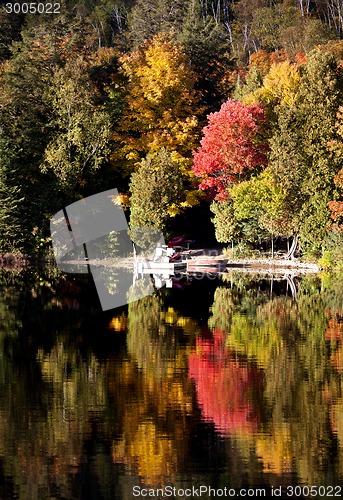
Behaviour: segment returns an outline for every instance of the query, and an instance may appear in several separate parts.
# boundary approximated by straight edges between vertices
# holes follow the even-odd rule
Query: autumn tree
[[[290,60],[289,54],[284,50],[279,50],[271,52],[267,52],[267,51],[260,49],[258,51],[250,55],[248,69],[256,68],[263,78],[269,71],[273,65],[277,65],[282,62]]]
[[[233,68],[233,61],[229,39],[224,24],[224,19],[228,21],[228,8],[224,9],[220,2],[205,2],[201,0],[187,0],[183,1],[167,0],[137,0],[128,17],[128,30],[127,35],[133,47],[136,48],[143,44],[145,40],[150,39],[155,35],[162,32],[169,33],[175,43],[181,42],[184,51],[189,58],[191,65],[197,76],[194,88],[199,91],[202,104],[206,107],[207,112],[211,111],[227,99],[228,94],[232,89],[232,84],[228,78],[229,71]]]
[[[30,17],[21,32],[21,40],[13,43],[11,47],[11,57],[0,67],[0,175],[6,195],[3,202],[7,210],[15,206],[16,222],[13,226],[11,242],[18,240],[18,247],[27,252],[36,253],[36,244],[40,244],[41,238],[47,236],[49,215],[60,208],[64,200],[57,185],[55,176],[42,174],[40,167],[45,150],[55,130],[54,114],[50,90],[50,86],[55,72],[64,66],[66,61],[76,59],[80,53],[87,55],[93,50],[92,27],[86,22],[77,18],[70,18],[65,12],[60,16],[34,16],[35,23]],[[6,217],[7,230],[11,230],[11,217]],[[18,230],[13,231],[16,224],[20,226]]]
[[[230,100],[221,106],[220,111],[209,115],[208,119],[209,123],[203,130],[203,138],[197,151],[193,151],[194,161],[193,171],[197,177],[201,178],[199,189],[209,192],[210,196],[219,200],[227,198],[227,190],[229,186],[245,179],[254,170],[266,165],[266,145],[261,141],[260,128],[264,121],[264,111],[259,105],[245,106],[238,101]]]
[[[45,151],[41,168],[43,172],[52,171],[57,177],[62,188],[73,192],[78,191],[82,188],[88,176],[96,171],[109,153],[109,143],[111,136],[111,126],[109,116],[102,107],[96,105],[96,94],[87,72],[87,63],[81,58],[67,63],[64,68],[56,70],[53,77],[50,92],[55,120],[55,132]]]
[[[249,59],[248,72],[241,78],[237,81],[234,97],[245,104],[253,104],[257,102],[274,106],[283,102],[289,104],[289,98],[293,99],[295,93],[299,85],[300,78],[299,67],[306,62],[306,55],[301,53],[296,54],[293,58],[286,50],[280,50],[269,53],[261,49],[251,55]]]
[[[339,92],[339,80],[335,73],[336,61],[333,57],[317,51],[308,55],[308,61],[300,67],[287,61],[272,65],[264,77],[262,85],[243,97],[245,103],[253,103],[257,101],[264,104],[267,117],[270,137],[269,143],[270,147],[269,160],[272,176],[282,189],[282,202],[280,206],[281,214],[268,215],[265,209],[257,199],[253,205],[251,215],[242,219],[235,210],[235,218],[244,222],[244,232],[253,239],[263,237],[265,230],[271,234],[287,236],[300,233],[303,248],[318,248],[318,242],[324,242],[327,233],[328,215],[327,203],[329,194],[333,188],[333,178],[338,167],[328,144],[335,136],[334,124]],[[242,202],[243,212],[247,212],[254,195],[262,185],[258,184],[250,185],[248,180],[236,189]],[[265,214],[261,225],[261,213]],[[243,194],[246,186],[247,192]]]
[[[301,182],[300,178],[305,172],[304,161],[301,160],[298,125],[294,121],[298,93],[301,82],[301,78],[299,65],[305,61],[299,56],[296,63],[284,59],[288,55],[284,52],[278,55],[276,53],[268,54],[263,51],[259,52],[251,56],[251,66],[246,84],[240,88],[241,100],[244,104],[251,104],[257,102],[264,105],[268,126],[268,132],[270,148],[269,157],[269,162],[272,168],[270,174],[273,182],[280,186],[282,194],[282,203],[277,209],[278,203],[274,207],[277,213],[262,216],[265,223],[256,225],[256,221],[261,217],[250,217],[246,220],[255,220],[255,231],[262,230],[260,237],[266,229],[271,235],[288,236],[298,231],[298,218],[294,215],[303,202],[300,186]],[[259,86],[251,87],[250,81],[254,72],[260,75],[264,74],[263,80]],[[275,192],[271,199],[278,199],[278,197]],[[279,182],[283,171],[283,183]],[[261,203],[257,202],[256,206],[261,208]],[[262,213],[265,213],[265,206]],[[254,192],[250,194],[254,197]]]
[[[300,9],[293,5],[286,2],[272,2],[261,0],[239,0],[233,7],[235,18],[233,22],[232,36],[235,55],[244,61],[253,53],[261,49],[270,52],[283,49],[294,55],[298,52],[308,52],[320,43],[335,38],[335,34],[329,25],[314,16],[304,16]]]
[[[306,200],[301,209],[299,216],[301,221],[300,234],[305,245],[311,245],[313,249],[320,250],[323,242],[327,236],[327,230],[329,219],[328,201],[332,198],[334,187],[334,179],[339,167],[333,153],[330,149],[329,143],[336,138],[336,116],[339,103],[342,95],[341,90],[341,83],[337,71],[337,61],[331,56],[317,51],[310,54],[304,70],[298,95],[297,108],[297,114],[298,128],[301,133],[301,149],[304,155],[307,168],[302,188]]]
[[[279,104],[289,107],[295,106],[296,96],[300,83],[300,72],[296,65],[291,63],[290,61],[284,61],[277,64],[273,64],[268,72],[263,79],[262,85],[252,92],[245,92],[242,101],[245,104],[253,104],[257,102],[261,104],[269,105],[272,109]]]
[[[211,203],[210,208],[214,215],[212,219],[215,229],[215,237],[217,241],[222,243],[233,242],[236,240],[241,238],[242,234],[242,230],[240,225],[235,216],[232,197],[228,199],[221,201],[215,200]]]
[[[332,198],[334,187],[334,177],[338,170],[337,160],[329,145],[336,138],[336,114],[341,93],[340,78],[336,70],[337,62],[334,57],[317,50],[308,54],[308,59],[301,69],[301,78],[292,104],[280,104],[276,109],[277,119],[270,142],[270,150],[269,163],[275,177],[285,190],[289,212],[292,216],[294,231],[299,234],[302,248],[320,254],[328,234],[329,213],[328,202]]]
[[[334,222],[332,229],[338,230],[339,231],[343,231],[343,225],[342,221],[343,217],[343,201],[329,201],[328,205],[331,212],[331,218]],[[343,190],[343,168],[335,177],[335,183],[339,189]]]
[[[337,132],[340,140],[333,141],[330,145],[332,150],[335,154],[339,162],[341,162],[343,158],[343,144],[342,140],[343,136],[343,107],[340,106],[337,116],[338,120],[336,124]],[[330,200],[328,204],[331,214],[331,218],[334,222],[332,229],[338,231],[343,231],[343,202],[339,200]],[[343,182],[343,169],[341,169],[336,175],[334,179],[335,184],[339,191],[339,198],[342,198]]]
[[[121,61],[122,70],[127,79],[127,85],[126,106],[114,137],[120,145],[112,158],[123,160],[130,172],[136,163],[148,153],[153,153],[163,148],[176,152],[175,156],[183,167],[188,168],[190,153],[195,144],[198,124],[197,117],[197,98],[193,89],[195,80],[195,76],[190,67],[187,57],[182,51],[181,46],[173,43],[167,35],[159,34],[150,41],[145,43],[141,48],[123,57]]]
[[[148,156],[140,162],[139,168],[132,174],[130,186],[131,196],[131,210],[130,223],[131,227],[153,226],[162,230],[165,230],[168,219],[179,212],[184,195],[180,168],[172,153],[165,149],[161,149],[159,152],[148,154]]]
[[[286,192],[281,185],[277,183],[270,169],[266,168],[260,175],[243,182],[232,187],[230,192],[233,202],[234,217],[242,227],[242,232],[248,240],[252,241],[270,238],[272,250],[272,257],[274,257],[274,238],[279,236],[286,237],[292,235],[293,229],[287,206]]]

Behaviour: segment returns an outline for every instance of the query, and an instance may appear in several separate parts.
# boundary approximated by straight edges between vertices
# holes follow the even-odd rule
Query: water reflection
[[[225,333],[216,328],[213,332],[212,340],[202,339],[197,340],[195,351],[189,357],[189,375],[195,381],[198,403],[201,408],[203,418],[213,422],[219,433],[223,436],[253,434],[258,430],[260,418],[255,403],[263,389],[263,373],[254,366],[240,360],[236,353],[225,347]]]
[[[191,349],[192,337],[196,336],[197,326],[196,321],[180,316],[173,307],[164,308],[162,297],[158,294],[130,304],[128,308],[128,319],[127,344],[130,368],[126,367],[132,374],[127,384],[122,389],[129,399],[130,404],[124,403],[123,430],[121,439],[113,444],[113,458],[115,462],[124,463],[129,471],[140,476],[142,481],[149,484],[164,484],[166,476],[170,482],[181,468],[187,448],[189,430],[186,423],[193,410],[193,396],[192,387],[187,378],[187,360]]]
[[[132,485],[141,484],[152,487],[170,484],[181,487],[199,484],[213,484],[235,488],[293,484],[340,485],[343,478],[343,288],[338,276],[294,278],[295,295],[284,282],[255,276],[229,275],[218,281],[196,281],[178,289],[162,290],[120,309],[105,313],[100,310],[94,285],[87,277],[67,277],[54,270],[32,270],[0,271],[0,498],[39,499],[132,498]]]

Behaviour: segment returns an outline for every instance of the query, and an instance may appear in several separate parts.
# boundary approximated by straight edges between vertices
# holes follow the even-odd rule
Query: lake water
[[[326,275],[299,277],[289,280],[233,273],[207,278],[201,276],[175,281],[174,286],[118,309],[102,312],[92,279],[87,276],[66,276],[52,269],[0,270],[0,499],[130,499],[153,495],[157,498],[214,498],[240,496],[259,498],[269,494],[281,498],[341,498],[343,491],[343,279]]]

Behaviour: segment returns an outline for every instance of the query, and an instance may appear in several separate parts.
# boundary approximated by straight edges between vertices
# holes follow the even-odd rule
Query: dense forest
[[[0,3],[0,254],[13,253],[43,255],[50,247],[49,220],[53,214],[71,202],[116,186],[132,225],[154,225],[169,235],[180,232],[179,221],[192,220],[200,207],[214,224],[217,242],[233,242],[240,248],[259,247],[267,242],[297,241],[300,255],[321,260],[323,265],[331,266],[343,261],[343,0],[93,0],[85,1],[61,0],[53,4],[56,13],[48,12],[45,2],[38,12],[27,12],[28,3],[20,1]]]

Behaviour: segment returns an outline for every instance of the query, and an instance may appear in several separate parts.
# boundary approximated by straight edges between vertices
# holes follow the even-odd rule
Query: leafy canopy
[[[179,165],[175,160],[172,153],[164,148],[154,154],[148,154],[146,158],[141,161],[138,169],[132,174],[131,178],[130,189],[132,194],[131,199],[131,210],[130,223],[131,227],[152,226],[164,230],[166,226],[168,219],[179,212],[184,194],[182,183],[182,178]]]
[[[195,80],[195,76],[190,66],[189,62],[180,45],[175,45],[167,34],[158,34],[150,41],[145,43],[141,48],[122,57],[120,61],[123,73],[127,79],[126,105],[115,136],[120,143],[120,147],[117,156],[123,159],[131,170],[137,162],[148,153],[153,153],[163,148],[176,152],[180,163],[184,165],[190,163],[185,161],[194,146],[197,134],[198,122],[196,117],[197,111],[197,98],[193,89]]]
[[[211,196],[219,200],[227,198],[227,189],[231,184],[239,182],[246,178],[253,169],[266,165],[266,146],[260,139],[259,135],[260,127],[264,122],[265,118],[263,108],[257,105],[244,105],[238,101],[230,99],[222,105],[219,112],[211,113],[208,117],[208,124],[203,130],[203,137],[200,148],[193,152],[194,162],[193,171],[196,176],[202,178],[199,188],[209,192]]]
[[[96,93],[89,78],[86,64],[82,57],[74,61],[70,61],[62,68],[55,71],[50,90],[53,105],[55,132],[54,136],[47,146],[41,168],[44,173],[51,169],[58,179],[63,189],[74,189],[83,185],[86,172],[94,172],[99,168],[109,152],[108,144],[111,137],[111,126],[108,114],[99,106],[95,106]]]

